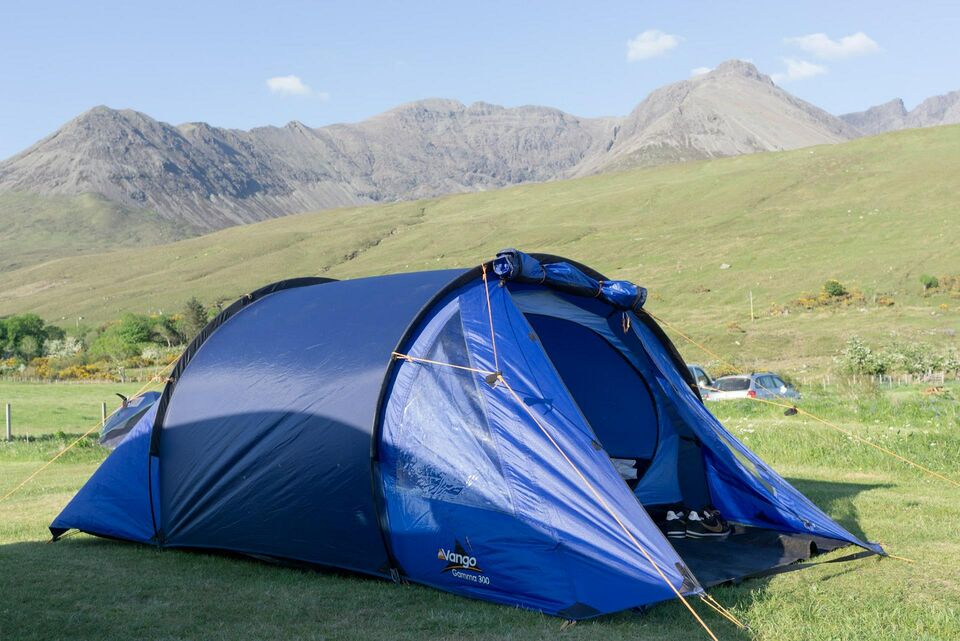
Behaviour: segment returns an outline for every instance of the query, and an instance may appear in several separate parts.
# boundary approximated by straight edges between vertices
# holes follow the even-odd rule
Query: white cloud
[[[792,58],[782,58],[783,61],[786,66],[786,71],[772,74],[771,78],[778,83],[786,81],[800,80],[826,74],[828,71],[827,67],[804,60]]]
[[[713,70],[709,67],[701,66],[703,67],[697,67],[691,70],[690,75],[692,77],[703,75],[708,73]]]
[[[843,37],[838,40],[833,40],[823,33],[817,33],[796,37],[786,38],[784,42],[797,46],[801,49],[821,59],[837,59],[872,54],[880,51],[879,45],[863,32],[859,32]]]
[[[627,41],[627,61],[632,62],[644,60],[662,55],[678,46],[683,39],[679,36],[668,34],[652,28]]]
[[[312,91],[297,75],[287,75],[268,78],[266,84],[271,93],[290,95],[309,95]]]

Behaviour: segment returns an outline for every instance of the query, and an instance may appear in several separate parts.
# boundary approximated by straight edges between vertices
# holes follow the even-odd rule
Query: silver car
[[[770,372],[745,374],[721,377],[714,381],[715,391],[711,392],[707,400],[715,401],[748,398],[772,399],[798,399],[802,397],[799,392],[776,375]]]
[[[714,381],[704,368],[698,364],[688,364],[688,371],[697,384],[702,399],[706,401],[714,389],[715,385]]]

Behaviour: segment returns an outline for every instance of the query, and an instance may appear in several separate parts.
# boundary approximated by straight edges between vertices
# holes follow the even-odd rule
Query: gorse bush
[[[835,279],[829,279],[823,285],[819,293],[813,294],[806,292],[801,293],[798,298],[791,302],[794,305],[809,310],[825,307],[857,305],[865,305],[867,301],[865,295],[859,290],[855,288],[848,289],[844,284]]]

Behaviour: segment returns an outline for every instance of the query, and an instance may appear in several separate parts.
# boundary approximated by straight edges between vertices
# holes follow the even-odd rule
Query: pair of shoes
[[[731,530],[729,524],[723,519],[718,511],[708,506],[699,511],[692,510],[687,513],[681,509],[668,510],[664,519],[659,525],[661,530],[667,538],[677,539],[689,537],[694,538],[717,538],[727,536]]]
[[[685,513],[680,510],[668,510],[665,519],[660,525],[661,530],[667,538],[686,538],[687,524],[685,518]]]
[[[700,538],[723,537],[728,535],[731,531],[729,524],[725,521],[717,510],[709,507],[705,507],[699,512],[691,510],[687,516],[687,528],[686,535],[695,538]]]

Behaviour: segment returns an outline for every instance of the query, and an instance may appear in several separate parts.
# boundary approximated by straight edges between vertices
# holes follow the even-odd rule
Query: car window
[[[737,377],[735,378],[726,378],[717,380],[715,384],[718,389],[722,391],[744,391],[749,389],[750,385],[750,379],[745,377]]]
[[[782,387],[788,387],[786,383],[783,380],[776,376],[772,376],[770,377],[775,388],[779,390]]]
[[[763,390],[770,390],[772,391],[776,389],[772,382],[771,377],[765,375],[763,376],[756,376],[756,388]]]

